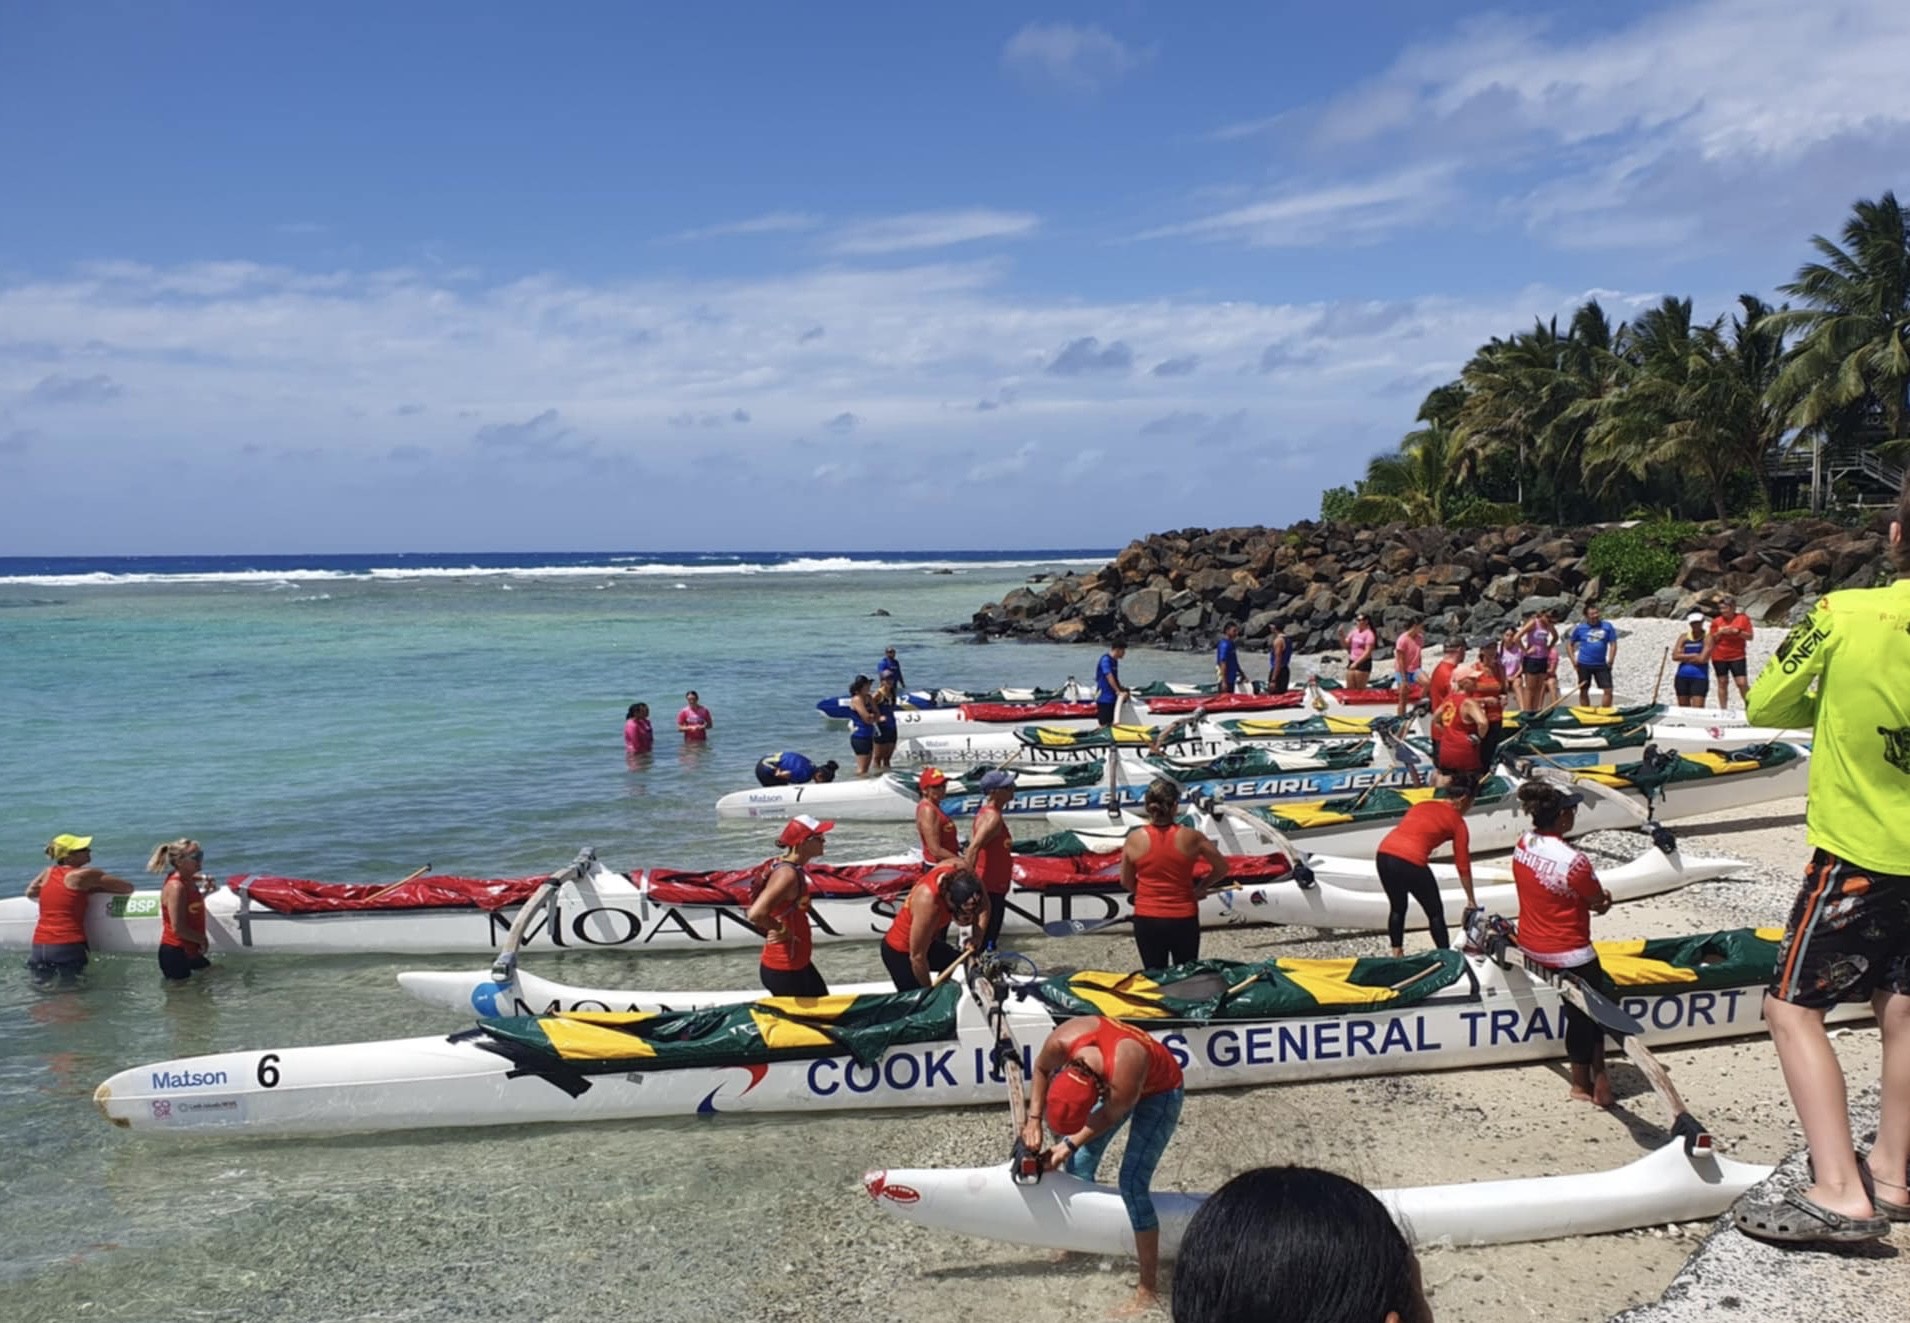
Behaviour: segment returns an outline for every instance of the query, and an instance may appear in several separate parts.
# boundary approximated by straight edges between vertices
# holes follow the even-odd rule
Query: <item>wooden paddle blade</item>
[[[1584,1013],[1607,1032],[1624,1039],[1644,1034],[1644,1026],[1628,1012],[1574,974],[1539,964],[1528,957],[1525,961],[1525,968],[1559,989],[1565,999]]]

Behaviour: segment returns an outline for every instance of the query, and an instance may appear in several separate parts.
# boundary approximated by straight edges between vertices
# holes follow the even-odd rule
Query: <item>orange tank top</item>
[[[958,853],[958,833],[954,820],[938,805],[930,805],[934,812],[936,841],[942,850],[950,854]],[[932,844],[924,837],[923,845]]]
[[[1098,1047],[1102,1058],[1102,1074],[1110,1077],[1114,1069],[1115,1052],[1123,1040],[1137,1041],[1146,1049],[1148,1056],[1147,1072],[1140,1094],[1145,1097],[1166,1093],[1182,1087],[1184,1082],[1181,1068],[1171,1051],[1147,1033],[1116,1020],[1099,1016],[1097,1026],[1082,1033],[1067,1046],[1070,1056],[1076,1055],[1086,1046]]]
[[[784,926],[784,937],[767,939],[761,955],[761,966],[773,970],[795,972],[808,968],[812,961],[812,933],[809,915],[810,897],[806,874],[802,868],[795,867],[797,886],[796,898],[773,917]]]
[[[1135,864],[1136,884],[1133,896],[1134,912],[1137,917],[1168,919],[1192,918],[1198,916],[1198,903],[1194,896],[1194,861],[1177,847],[1178,823],[1163,827],[1149,823],[1142,828],[1148,835],[1149,849]]]
[[[90,892],[72,890],[65,885],[65,879],[72,869],[66,866],[56,866],[50,869],[39,896],[39,916],[31,941],[38,945],[84,944],[87,940],[84,921],[90,898]]]
[[[927,888],[934,901],[932,928],[944,932],[953,920],[953,914],[941,896],[941,881],[959,865],[959,861],[945,861],[929,872],[911,890],[898,910],[889,930],[884,937],[884,944],[899,953],[909,954],[912,931],[913,898],[922,888]]]
[[[181,883],[188,888],[187,912],[191,929],[182,936],[200,948],[206,945],[204,900],[196,885]],[[160,910],[162,922],[160,945],[184,949],[185,942],[173,926],[169,909],[164,902],[163,887]],[[164,886],[180,880],[177,872],[168,874]]]
[[[992,895],[1006,895],[1012,889],[1012,839],[998,810],[990,805],[983,808],[976,816],[976,835],[980,835],[984,816],[991,814],[1002,824],[1002,830],[990,838],[976,854],[976,873],[986,892]]]
[[[1487,719],[1488,732],[1501,724],[1504,712],[1505,683],[1481,668],[1474,676],[1474,691],[1472,696],[1479,702]]]

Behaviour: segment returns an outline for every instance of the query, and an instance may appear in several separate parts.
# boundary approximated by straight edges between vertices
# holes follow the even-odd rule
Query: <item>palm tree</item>
[[[1359,483],[1352,517],[1365,523],[1401,521],[1427,526],[1441,526],[1455,509],[1461,493],[1466,456],[1456,444],[1452,427],[1436,420],[1404,437],[1397,453],[1377,456],[1369,462],[1366,477]]]
[[[1879,418],[1887,441],[1900,446],[1910,435],[1910,220],[1891,191],[1874,201],[1858,200],[1842,231],[1842,245],[1816,234],[1811,241],[1823,260],[1800,266],[1793,281],[1780,289],[1807,306],[1770,314],[1775,331],[1799,333],[1793,351],[1767,394],[1774,405],[1788,406],[1791,425],[1836,441],[1849,436],[1853,405]]]

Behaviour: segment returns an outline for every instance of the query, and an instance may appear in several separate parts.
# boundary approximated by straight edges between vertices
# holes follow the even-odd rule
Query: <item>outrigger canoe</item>
[[[1131,705],[1137,709],[1136,725],[1168,725],[1202,709],[1213,714],[1253,715],[1265,721],[1304,720],[1319,712],[1359,714],[1396,706],[1398,693],[1391,688],[1346,689],[1312,687],[1275,694],[1174,695],[1139,699]],[[1094,729],[1097,721],[1093,702],[1056,702],[1041,704],[965,704],[958,707],[896,713],[897,727],[902,736],[969,733],[1032,723],[1076,730]],[[1415,686],[1409,693],[1409,703],[1423,698],[1423,687]]]
[[[719,991],[659,991],[574,987],[529,973],[513,957],[481,970],[400,972],[396,978],[407,993],[426,1003],[481,1016],[550,1014],[571,1011],[666,1011],[739,1004],[760,998],[760,988]],[[1389,906],[1370,861],[1316,857],[1310,861],[1317,879],[1313,887],[1256,885],[1239,894],[1225,892],[1213,898],[1212,909],[1241,925],[1284,924],[1336,930],[1385,931]],[[1691,859],[1654,850],[1600,874],[1616,905],[1639,900],[1729,874],[1742,866],[1729,859]],[[1475,896],[1486,911],[1515,919],[1520,901],[1506,864],[1479,864],[1475,866]],[[1456,933],[1465,909],[1465,894],[1451,865],[1435,865],[1446,920]],[[862,995],[890,991],[887,981],[831,987],[835,994]],[[1428,924],[1417,904],[1407,907],[1407,930],[1422,931]],[[1098,927],[1091,921],[1075,919],[1067,926]]]
[[[167,1134],[229,1129],[264,1134],[310,1134],[741,1113],[811,1113],[828,1110],[1000,1103],[1002,1088],[990,1056],[1000,1040],[978,993],[953,980],[937,988],[875,996],[764,999],[745,1005],[664,1014],[607,1012],[494,1019],[450,1036],[229,1052],[153,1063],[116,1073],[97,1088],[94,1102],[113,1125]],[[1087,1011],[1118,1015],[1152,1032],[1180,1059],[1190,1091],[1552,1059],[1561,1051],[1564,1015],[1559,989],[1515,963],[1503,966],[1482,955],[1435,951],[1402,958],[1201,962],[1150,975],[1082,971],[1015,987],[1001,1020],[1025,1058],[1058,1020]],[[1690,937],[1600,944],[1601,959],[1652,1047],[1755,1034],[1780,933],[1742,929]],[[1211,987],[1197,999],[1176,993],[1194,983]]]
[[[1004,687],[988,691],[965,691],[947,687],[931,690],[916,690],[898,694],[896,700],[898,710],[920,711],[957,708],[965,704],[988,703],[1042,704],[1056,701],[1073,702],[1093,701],[1095,687],[1092,683],[1083,684],[1070,676],[1067,682],[1057,688],[1023,687]],[[1195,696],[1217,692],[1217,685],[1153,682],[1130,691],[1138,697]],[[831,725],[847,725],[852,713],[849,695],[843,694],[818,701],[815,708]]]
[[[1471,1246],[1518,1243],[1606,1233],[1720,1216],[1742,1194],[1769,1176],[1773,1167],[1738,1162],[1706,1146],[1689,1151],[1683,1139],[1676,1139],[1620,1168],[1603,1171],[1374,1191],[1413,1244]],[[1124,1256],[1135,1254],[1134,1235],[1118,1191],[1061,1173],[1047,1173],[1033,1186],[1015,1184],[1008,1164],[990,1168],[881,1170],[866,1173],[863,1187],[882,1211],[919,1226],[1027,1247]],[[1207,1195],[1157,1191],[1151,1196],[1160,1220],[1160,1254],[1176,1258],[1188,1223]]]
[[[1646,810],[1660,823],[1747,807],[1806,794],[1809,753],[1793,744],[1753,745],[1733,751],[1703,749],[1647,750],[1638,762],[1570,766],[1547,773],[1610,789],[1615,795],[1595,795],[1577,811],[1574,835],[1635,827]],[[1443,792],[1429,788],[1382,788],[1364,795],[1241,809],[1283,833],[1297,848],[1368,858],[1413,804]],[[1511,850],[1530,823],[1517,801],[1518,777],[1494,776],[1485,781],[1466,820],[1474,853]],[[1126,831],[1143,819],[1125,810],[1115,823],[1106,812],[1068,811],[1049,814],[1050,826],[1080,832]]]

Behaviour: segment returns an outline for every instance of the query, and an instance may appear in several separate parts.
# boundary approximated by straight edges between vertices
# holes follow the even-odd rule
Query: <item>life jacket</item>
[[[67,866],[56,866],[50,869],[38,897],[39,915],[31,941],[37,945],[86,944],[85,917],[90,898],[89,892],[70,889],[63,883],[72,869]]]

